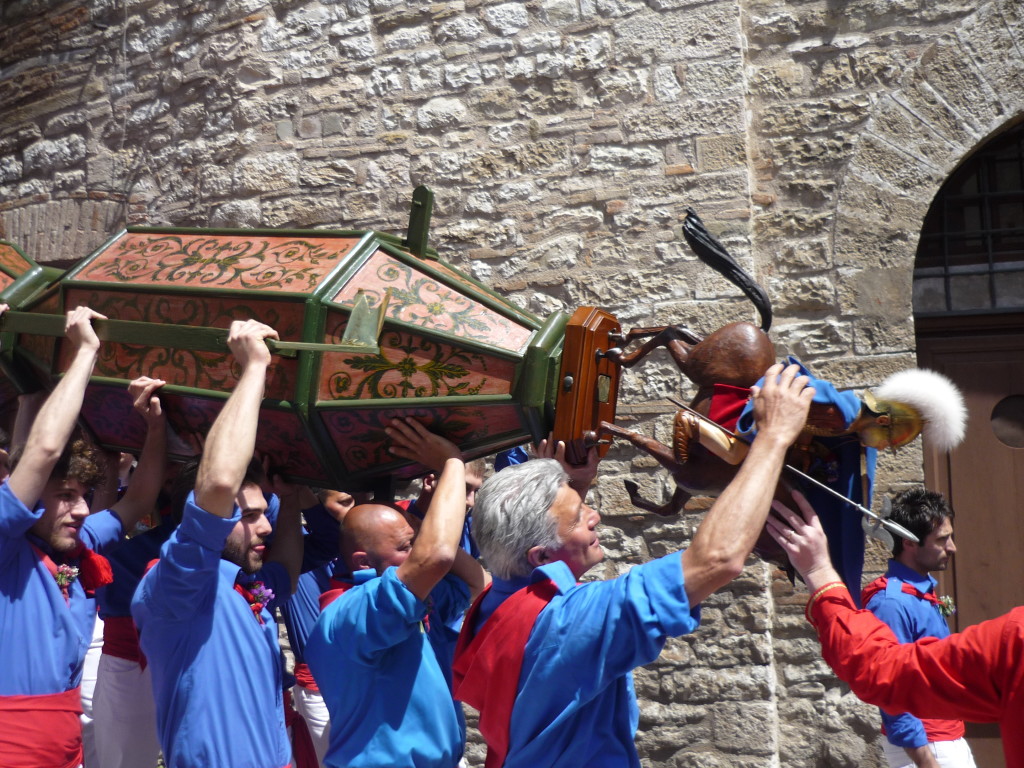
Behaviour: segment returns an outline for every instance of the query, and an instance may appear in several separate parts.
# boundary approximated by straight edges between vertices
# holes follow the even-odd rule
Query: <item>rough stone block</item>
[[[629,50],[633,56],[648,52],[662,61],[697,60],[737,57],[740,51],[739,19],[733,2],[720,2],[703,6],[700,13],[672,13],[653,17],[650,11],[633,13],[616,24],[617,46]]]
[[[941,37],[921,58],[917,71],[948,105],[954,108],[963,121],[975,127],[979,134],[985,135],[994,127],[1006,120],[1008,116],[995,94],[973,66],[963,66],[969,55],[958,42]]]
[[[45,139],[36,142],[26,147],[23,153],[23,169],[28,172],[51,173],[56,170],[69,168],[84,160],[86,155],[86,141],[81,135],[74,134],[53,140]]]
[[[292,153],[268,153],[252,157],[247,157],[238,161],[234,169],[234,183],[237,190],[242,193],[262,192],[287,189],[297,186],[298,178],[298,158]]]
[[[512,36],[529,25],[529,16],[526,5],[512,2],[486,6],[483,11],[483,18],[488,27],[498,34],[505,36]]]
[[[746,138],[744,134],[737,133],[718,136],[700,136],[696,138],[698,166],[701,171],[718,171],[746,165]]]
[[[912,264],[915,257],[919,232],[914,229],[902,229],[883,220],[871,217],[863,210],[841,209],[836,217],[833,257],[837,267],[857,267],[864,264],[866,258],[875,264],[882,263],[887,265]]]
[[[468,113],[465,103],[459,99],[443,97],[437,97],[426,102],[417,112],[417,126],[422,130],[429,130],[441,128],[449,128],[460,125],[465,121]]]

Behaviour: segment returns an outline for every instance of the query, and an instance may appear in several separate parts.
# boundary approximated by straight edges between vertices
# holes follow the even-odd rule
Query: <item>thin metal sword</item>
[[[821,489],[858,510],[863,515],[874,521],[887,530],[912,542],[919,543],[919,539],[912,533],[901,525],[881,517],[869,509],[847,497],[789,464],[785,464],[783,468]],[[737,440],[749,445],[749,442],[715,422],[711,419],[672,397],[666,397],[669,401],[688,412],[692,413]]]

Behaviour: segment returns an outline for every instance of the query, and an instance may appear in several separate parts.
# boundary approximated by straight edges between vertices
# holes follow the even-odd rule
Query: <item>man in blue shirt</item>
[[[101,316],[82,306],[68,314],[65,331],[71,359],[63,377],[39,409],[10,477],[0,487],[0,643],[0,716],[5,726],[0,732],[0,752],[5,766],[75,766],[82,762],[81,705],[79,690],[84,655],[92,637],[96,613],[94,591],[110,580],[109,565],[100,553],[112,549],[151,507],[159,486],[141,482],[110,509],[90,516],[85,495],[103,477],[97,449],[81,441],[70,441],[100,345],[90,320]],[[164,422],[153,392],[162,382],[146,379],[133,382],[131,391],[150,429],[141,461],[148,467],[163,465]]]
[[[568,475],[557,460],[539,459],[505,469],[486,481],[477,498],[474,532],[485,561],[495,580],[466,619],[455,660],[455,696],[480,710],[480,728],[488,744],[487,768],[579,768],[620,768],[640,765],[633,741],[639,715],[630,670],[657,658],[667,638],[692,631],[699,623],[699,602],[737,576],[763,527],[786,453],[804,424],[814,391],[795,366],[769,368],[763,386],[752,390],[759,433],[738,473],[708,512],[689,548],[636,567],[617,579],[577,584],[578,580],[605,557],[596,530],[601,518],[584,500],[597,462],[588,462],[589,474]],[[564,446],[559,445],[554,456],[564,455]]]
[[[945,617],[952,614],[952,605],[936,597],[936,580],[929,574],[946,569],[955,550],[952,523],[953,512],[943,495],[921,488],[913,488],[898,495],[893,499],[890,519],[912,532],[921,541],[917,543],[894,537],[893,556],[889,561],[886,574],[865,588],[862,601],[866,608],[888,625],[901,643],[910,643],[926,637],[944,638],[951,635]],[[882,710],[883,731],[888,741],[882,747],[891,768],[918,766],[925,768],[974,768],[975,764],[969,746],[964,738],[964,723],[958,720],[920,719],[908,713],[891,715]]]
[[[260,407],[270,355],[264,339],[278,337],[274,330],[254,320],[232,322],[227,342],[242,373],[208,434],[203,455],[197,469],[195,488],[185,506],[181,523],[162,548],[160,560],[141,581],[132,603],[132,614],[139,629],[141,647],[151,666],[160,741],[167,768],[193,768],[197,766],[231,766],[235,768],[282,768],[292,761],[284,724],[281,659],[276,626],[267,607],[275,595],[283,599],[292,593],[302,557],[298,504],[282,501],[272,551],[265,546],[272,528],[265,514],[268,504],[259,484],[259,464],[252,461]],[[258,570],[261,581],[252,580]]]
[[[322,598],[323,610],[306,645],[306,658],[331,714],[330,739],[325,764],[333,768],[455,768],[463,752],[463,737],[454,701],[431,637],[467,608],[471,589],[482,587],[483,571],[459,546],[465,515],[465,470],[459,450],[449,441],[431,433],[413,419],[395,420],[388,429],[394,454],[439,470],[440,477],[417,533],[402,513],[388,506],[373,504],[357,506],[346,515],[343,525],[342,555],[353,576],[352,582]]]

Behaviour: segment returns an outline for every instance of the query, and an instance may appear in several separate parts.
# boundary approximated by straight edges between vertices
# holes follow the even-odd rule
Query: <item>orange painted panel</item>
[[[0,244],[0,266],[14,273],[15,276],[19,276],[25,273],[32,268],[32,264],[12,246],[8,244]]]
[[[322,355],[318,399],[322,401],[345,399],[366,399],[449,396],[460,397],[482,395],[507,394],[511,392],[515,374],[515,362],[444,343],[413,333],[385,330],[379,337],[380,353],[364,354],[349,352],[327,352]],[[333,313],[328,322],[329,331],[324,340],[328,343],[340,343],[344,332],[344,317]]]
[[[85,305],[110,318],[149,322],[163,326],[174,325],[227,328],[233,320],[255,318],[275,328],[282,339],[295,340],[301,338],[304,307],[303,303],[247,299],[243,302],[233,297],[169,295],[89,290],[69,287],[65,302],[68,307]],[[165,379],[169,384],[225,392],[232,390],[240,372],[229,353],[198,351],[181,348],[153,347],[103,342],[94,375],[131,380],[142,375]],[[275,356],[268,372],[266,396],[275,399],[293,399],[297,360]],[[68,352],[62,348],[60,366],[63,371],[69,363]]]
[[[370,307],[378,307],[386,290],[390,288],[392,293],[387,312],[389,318],[407,322],[455,336],[472,339],[515,352],[523,351],[532,334],[532,329],[519,325],[433,277],[404,263],[382,251],[376,251],[332,300],[337,303],[352,306],[359,288],[364,290]],[[461,279],[474,293],[480,289]]]
[[[359,238],[332,238],[211,234],[207,233],[177,234],[147,232],[126,234],[97,256],[70,281],[90,281],[123,284],[155,284],[179,287],[228,289],[254,289],[273,292],[311,292],[354,246]]]
[[[465,276],[446,263],[441,261],[431,261],[430,266],[449,277],[465,286],[469,292],[480,292],[480,287]],[[493,300],[498,302],[510,312],[516,314],[526,322],[530,315],[505,297],[496,294],[488,293],[488,296]]]

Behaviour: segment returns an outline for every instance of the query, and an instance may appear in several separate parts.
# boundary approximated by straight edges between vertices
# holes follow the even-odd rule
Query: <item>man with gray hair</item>
[[[739,575],[765,521],[786,453],[803,426],[814,391],[795,366],[774,365],[767,371],[763,386],[752,390],[758,434],[742,467],[706,515],[689,548],[635,567],[616,579],[578,584],[577,580],[605,557],[596,530],[601,518],[584,500],[597,463],[591,459],[589,478],[585,471],[570,477],[557,460],[539,459],[506,469],[486,481],[477,497],[474,534],[494,581],[466,618],[455,661],[455,697],[480,710],[480,730],[488,744],[487,768],[559,768],[640,766],[633,740],[639,716],[632,684],[631,669],[657,659],[667,638],[691,632],[698,626],[700,601]]]

